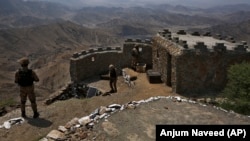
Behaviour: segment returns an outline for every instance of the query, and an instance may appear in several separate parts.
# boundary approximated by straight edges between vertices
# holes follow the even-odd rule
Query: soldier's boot
[[[35,101],[32,101],[31,104],[32,109],[34,114],[33,113],[33,118],[38,118],[40,114],[37,112],[37,105]]]
[[[114,91],[116,94],[117,91],[116,80],[114,83]]]
[[[38,118],[40,114],[38,112],[34,112],[33,117],[34,118]]]
[[[25,109],[25,105],[26,101],[21,101],[21,116],[24,118],[28,117],[26,115]]]
[[[27,117],[25,111],[21,111],[21,115],[24,119],[25,118]]]

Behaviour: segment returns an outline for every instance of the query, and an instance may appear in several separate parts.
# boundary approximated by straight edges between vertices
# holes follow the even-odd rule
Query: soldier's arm
[[[33,70],[32,72],[35,83],[36,82],[40,81],[39,80],[38,76],[37,75]]]
[[[15,73],[15,81],[13,82],[18,83],[19,74],[18,71]]]

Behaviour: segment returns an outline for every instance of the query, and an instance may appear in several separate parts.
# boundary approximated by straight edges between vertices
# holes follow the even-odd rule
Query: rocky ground
[[[100,141],[108,140],[119,141],[123,140],[138,141],[142,140],[147,141],[155,140],[155,125],[158,124],[246,124],[250,125],[250,118],[246,116],[224,111],[216,108],[210,105],[199,104],[198,99],[196,102],[192,99],[193,102],[184,101],[174,98],[174,95],[184,99],[191,100],[187,97],[183,97],[178,94],[171,93],[171,88],[166,86],[162,83],[158,84],[150,84],[148,81],[145,73],[138,73],[135,82],[135,87],[131,88],[124,82],[122,76],[119,77],[118,82],[118,92],[111,95],[94,97],[85,99],[79,99],[73,98],[63,101],[57,101],[49,105],[44,105],[44,101],[38,101],[38,108],[41,115],[39,119],[31,119],[32,113],[29,104],[27,107],[27,115],[31,118],[27,118],[22,124],[13,125],[10,129],[0,128],[0,135],[1,141],[24,141],[51,140],[52,138],[63,139],[74,141],[81,140],[95,140]],[[113,104],[126,105],[128,107],[122,110],[117,110],[108,116],[98,120],[89,126],[87,127],[78,123],[78,120],[87,117],[97,110]],[[101,80],[97,78],[94,78],[86,81],[89,85],[97,88],[104,92],[105,91],[109,91],[108,80]],[[10,119],[20,117],[20,109],[18,109],[0,118],[0,125]],[[146,102],[150,97],[162,96],[157,100]],[[128,106],[129,103],[134,103],[131,101],[140,101],[143,103]]]

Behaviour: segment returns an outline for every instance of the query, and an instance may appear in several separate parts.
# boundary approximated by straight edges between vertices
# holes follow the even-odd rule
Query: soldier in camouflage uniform
[[[132,56],[132,60],[131,65],[132,69],[136,70],[136,66],[138,62],[139,58],[139,54],[138,47],[140,46],[136,45],[132,50],[131,54]]]
[[[116,69],[113,64],[110,64],[109,67],[109,72],[110,82],[109,80],[110,88],[111,88],[110,93],[114,93],[117,92],[117,81],[118,77],[117,74]]]
[[[36,97],[34,91],[34,81],[37,82],[39,81],[39,79],[37,75],[33,70],[28,68],[29,60],[29,59],[25,57],[17,61],[20,63],[21,67],[15,74],[15,83],[17,83],[20,87],[20,91],[21,107],[22,117],[26,118],[25,107],[26,102],[27,98],[28,97],[31,103],[31,105],[33,112],[33,118],[38,118],[39,116],[39,114],[37,110]]]

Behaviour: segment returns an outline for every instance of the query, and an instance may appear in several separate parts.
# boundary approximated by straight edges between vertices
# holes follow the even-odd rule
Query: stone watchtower
[[[235,42],[232,37],[227,40],[223,40],[217,33],[216,37],[212,37],[210,33],[206,33],[202,35],[200,33],[196,32],[188,34],[183,30],[178,31],[177,33],[173,33],[167,29],[166,29],[154,36],[152,41],[153,45],[152,46],[153,54],[152,52],[153,62],[153,70],[160,72],[162,81],[167,85],[172,87],[173,92],[180,93],[204,93],[212,91],[219,91],[223,89],[226,83],[227,79],[227,71],[230,66],[236,63],[240,63],[244,61],[250,62],[250,51],[245,41],[238,43]]]

